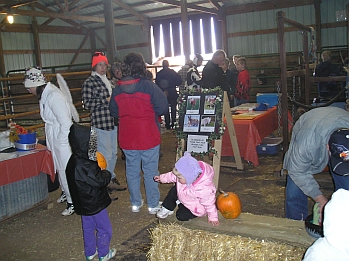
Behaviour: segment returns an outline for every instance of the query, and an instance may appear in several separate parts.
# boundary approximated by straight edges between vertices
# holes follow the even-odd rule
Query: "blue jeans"
[[[286,190],[285,211],[285,217],[290,219],[299,220],[305,220],[308,215],[308,198],[302,191],[293,181],[287,174]],[[333,173],[331,168],[329,168],[335,187],[335,191],[341,188],[349,190],[349,176],[341,176]]]
[[[84,251],[86,256],[92,256],[98,249],[98,257],[103,257],[109,253],[110,242],[112,237],[112,226],[106,209],[104,209],[97,214],[90,216],[81,215],[84,243]]]
[[[140,206],[142,201],[142,197],[140,189],[141,175],[141,166],[144,176],[144,182],[148,207],[153,208],[158,206],[160,195],[158,183],[153,180],[154,176],[158,175],[158,169],[159,151],[160,145],[159,145],[147,150],[123,150],[125,154],[126,158],[126,174],[128,189],[130,193],[130,201],[133,206]]]
[[[114,171],[117,159],[117,145],[118,147],[117,138],[117,127],[115,126],[114,130],[109,131],[96,128],[97,136],[97,150],[101,153],[102,153],[105,158],[107,163],[107,168],[106,168],[111,174],[113,179],[114,178],[116,177]]]

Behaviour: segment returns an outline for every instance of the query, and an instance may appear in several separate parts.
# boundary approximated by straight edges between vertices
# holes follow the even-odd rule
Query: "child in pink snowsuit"
[[[208,216],[208,222],[214,226],[219,225],[218,214],[215,203],[216,199],[216,188],[213,183],[214,171],[213,167],[202,161],[198,161],[191,156],[189,152],[185,152],[183,157],[180,158],[175,164],[175,166],[172,171],[159,176],[155,176],[154,179],[156,182],[167,183],[175,182],[175,184],[170,190],[163,202],[161,208],[157,213],[157,218],[165,218],[169,215],[172,215],[177,204],[178,204],[178,209],[176,213],[177,220],[185,221],[197,217]]]

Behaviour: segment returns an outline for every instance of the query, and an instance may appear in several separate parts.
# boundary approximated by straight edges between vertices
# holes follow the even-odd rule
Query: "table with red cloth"
[[[55,178],[54,166],[52,156],[50,151],[44,146],[38,143],[36,149],[28,151],[17,151],[18,157],[0,161],[0,168],[1,172],[0,177],[0,186],[12,183],[29,178],[39,175],[41,172],[50,175],[52,182]]]
[[[237,138],[238,145],[240,152],[241,157],[250,162],[255,166],[259,166],[259,161],[256,146],[262,142],[262,139],[274,132],[278,127],[277,107],[275,106],[266,111],[260,112],[260,114],[252,118],[247,116],[245,120],[243,116],[239,117],[233,118],[233,121]],[[233,152],[232,147],[227,128],[226,128],[222,141],[222,149],[221,156],[234,156]]]

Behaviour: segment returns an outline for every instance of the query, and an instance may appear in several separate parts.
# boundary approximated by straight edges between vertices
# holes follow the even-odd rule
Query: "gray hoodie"
[[[288,170],[288,173],[296,185],[308,196],[314,198],[322,194],[316,181],[312,175],[322,172],[328,162],[329,156],[327,146],[331,134],[336,130],[342,128],[349,128],[349,114],[346,110],[335,107],[324,107],[314,109],[302,115],[296,123],[293,129],[289,148],[285,155],[283,167]]]

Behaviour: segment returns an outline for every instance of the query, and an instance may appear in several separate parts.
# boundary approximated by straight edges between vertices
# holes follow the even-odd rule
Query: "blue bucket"
[[[25,151],[32,150],[36,148],[36,132],[31,132],[33,133],[23,134],[18,134],[18,136],[19,140],[15,142],[15,144],[16,150],[21,151]]]

